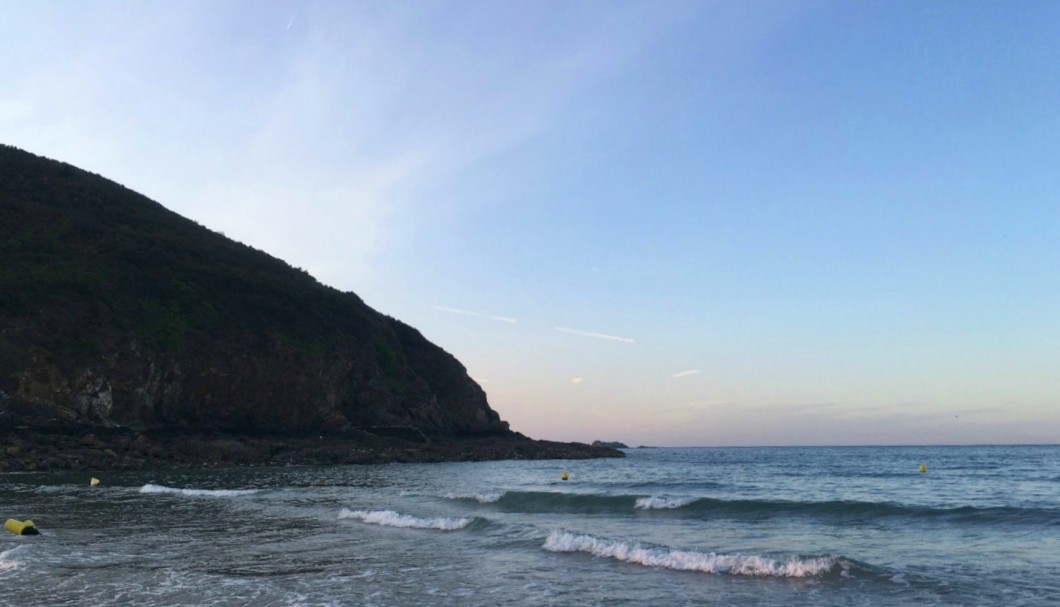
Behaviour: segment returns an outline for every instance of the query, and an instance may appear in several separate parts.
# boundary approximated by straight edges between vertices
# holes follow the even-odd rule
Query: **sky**
[[[459,1],[359,2],[199,1],[165,2],[0,0],[0,142],[100,173],[236,240],[263,250],[419,329],[462,362],[512,428],[535,438],[667,446],[1060,443],[1060,43],[1060,3],[947,1]]]

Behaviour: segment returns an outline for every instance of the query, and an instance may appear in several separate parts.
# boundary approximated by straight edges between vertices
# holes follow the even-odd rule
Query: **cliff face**
[[[511,434],[461,364],[410,326],[372,310],[356,296],[321,285],[303,271],[200,226],[115,183],[76,168],[8,147],[0,147],[0,424],[58,430],[96,426],[137,430],[299,435],[334,434],[363,431],[381,435],[398,433],[407,439]]]

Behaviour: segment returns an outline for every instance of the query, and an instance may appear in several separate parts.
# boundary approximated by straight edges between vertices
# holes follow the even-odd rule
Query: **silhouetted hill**
[[[488,405],[485,394],[457,360],[409,326],[370,309],[358,296],[322,285],[305,272],[205,228],[120,185],[69,165],[5,146],[0,147],[0,423],[5,428],[64,433],[89,428],[141,431],[254,435],[384,437],[413,443],[483,435],[519,439]]]

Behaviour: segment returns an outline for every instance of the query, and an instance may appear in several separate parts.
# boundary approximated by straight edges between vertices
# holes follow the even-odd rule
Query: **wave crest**
[[[499,501],[504,494],[500,493],[464,494],[460,494],[448,493],[445,497],[452,500],[473,500],[483,504],[490,503],[495,503]]]
[[[386,526],[409,528],[432,529],[447,531],[461,529],[473,523],[473,518],[446,518],[442,517],[430,518],[421,518],[388,510],[378,511],[366,511],[362,510],[352,511],[343,507],[339,514],[339,519],[356,519],[368,523]]]
[[[733,517],[803,516],[813,518],[867,520],[885,517],[916,519],[938,518],[970,523],[987,524],[1005,523],[1056,526],[1060,521],[1060,510],[1051,507],[975,506],[941,506],[841,500],[810,501],[682,496],[550,492],[536,491],[508,491],[498,495],[467,497],[511,511],[552,513],[561,512],[594,513],[623,513],[635,510],[668,511],[674,517]]]
[[[672,509],[684,507],[695,502],[698,498],[690,497],[673,497],[652,496],[639,498],[635,501],[635,508],[644,510],[659,509]]]
[[[139,492],[146,494],[176,494],[195,497],[235,497],[254,494],[260,490],[255,489],[235,490],[213,489],[186,489],[174,488],[161,485],[150,484],[146,484],[140,488]]]
[[[13,570],[18,569],[20,565],[19,561],[12,558],[12,554],[23,546],[17,546],[17,547],[4,551],[0,552],[0,573]]]
[[[545,550],[553,552],[581,552],[649,567],[670,569],[677,571],[696,571],[706,573],[769,577],[789,577],[798,578],[825,575],[843,566],[835,557],[790,558],[783,561],[753,555],[730,555],[681,550],[670,548],[648,548],[636,543],[630,543],[561,531],[551,531],[543,546]]]

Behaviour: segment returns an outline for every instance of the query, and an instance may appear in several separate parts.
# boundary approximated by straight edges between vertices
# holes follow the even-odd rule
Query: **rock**
[[[142,468],[144,464],[144,460],[130,457],[130,456],[123,457],[118,466],[121,469],[137,469]]]
[[[43,461],[41,468],[49,470],[53,470],[64,469],[68,467],[67,462],[60,458],[49,458]]]
[[[372,426],[364,428],[365,431],[378,437],[391,438],[396,438],[405,441],[415,443],[427,443],[429,440],[420,429],[412,426]]]
[[[599,447],[615,449],[627,449],[629,448],[626,444],[616,441],[608,442],[597,440],[592,443],[592,447]]]

